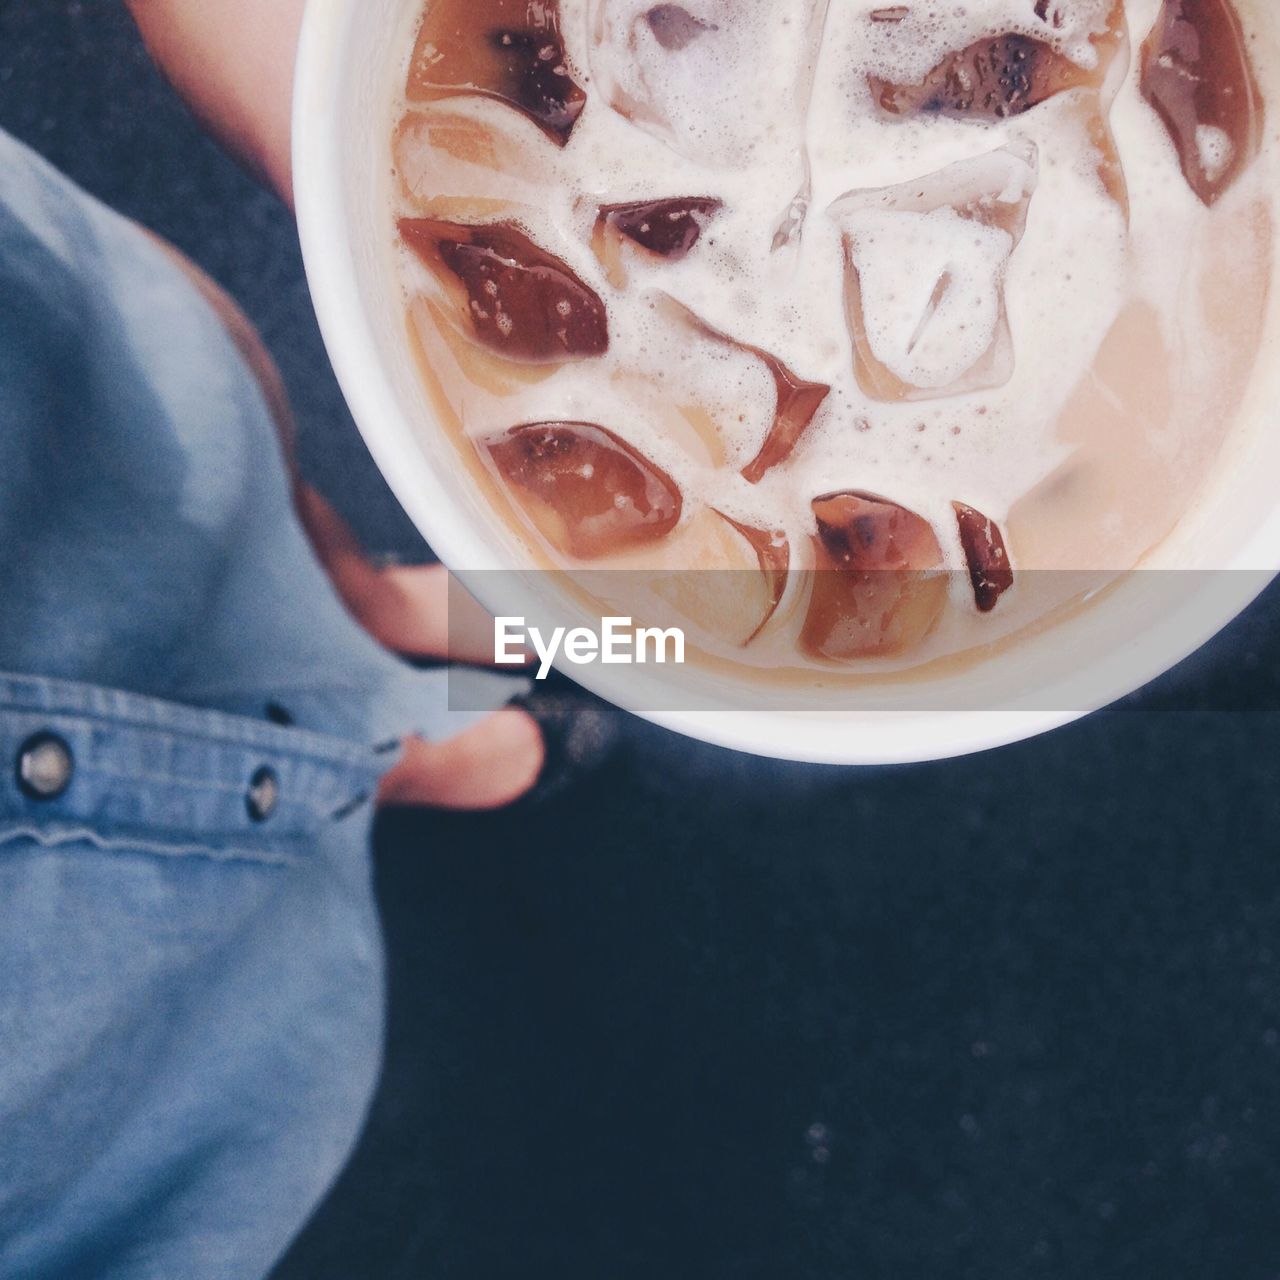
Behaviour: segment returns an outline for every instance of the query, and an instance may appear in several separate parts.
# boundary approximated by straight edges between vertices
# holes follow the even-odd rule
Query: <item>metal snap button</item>
[[[256,822],[264,822],[270,818],[278,808],[280,797],[280,784],[278,776],[269,766],[263,766],[256,771],[250,781],[246,797],[246,807],[250,817]]]
[[[19,788],[28,798],[39,801],[51,801],[63,795],[70,785],[75,769],[74,757],[66,741],[55,733],[43,732],[30,737],[19,749],[16,765],[16,778]]]

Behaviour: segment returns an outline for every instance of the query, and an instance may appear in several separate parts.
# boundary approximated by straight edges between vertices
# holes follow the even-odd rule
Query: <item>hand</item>
[[[218,315],[259,383],[276,425],[291,478],[295,509],[321,562],[349,613],[382,645],[404,655],[481,663],[492,661],[492,633],[451,636],[448,621],[448,575],[442,566],[379,568],[370,563],[346,523],[318,493],[303,481],[295,463],[293,419],[281,376],[249,320],[222,289],[175,248],[157,239]],[[457,809],[493,809],[514,801],[536,783],[544,765],[545,747],[539,725],[523,710],[508,708],[494,713],[456,738],[439,744],[408,738],[400,763],[384,778],[379,793],[379,803]]]
[[[448,658],[478,663],[492,661],[492,632],[470,637],[450,634],[448,622],[448,575],[443,566],[377,568],[368,561],[345,522],[314,489],[298,483],[294,501],[316,551],[349,611],[376,640],[396,652],[431,658]],[[537,723],[524,711],[508,708],[495,712],[459,737],[436,745],[417,738],[407,739],[401,763],[384,778],[379,794],[379,803],[457,809],[496,809],[518,798],[536,783],[544,762],[544,743]]]

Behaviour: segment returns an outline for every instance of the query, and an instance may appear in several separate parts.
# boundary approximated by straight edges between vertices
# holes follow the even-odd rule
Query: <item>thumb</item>
[[[528,713],[512,707],[493,713],[463,733],[443,743],[429,743],[417,737],[406,740],[401,761],[383,780],[378,797],[380,804],[390,806],[422,806],[455,810],[490,810],[512,803],[535,785],[545,762],[545,743],[537,723]]]

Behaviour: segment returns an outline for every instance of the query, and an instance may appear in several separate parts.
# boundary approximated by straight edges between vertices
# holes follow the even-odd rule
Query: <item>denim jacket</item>
[[[218,318],[162,250],[0,132],[0,1280],[194,1280],[264,1276],[336,1174],[354,1142],[378,1067],[382,1012],[381,960],[368,849],[371,792],[392,758],[376,748],[411,729],[439,737],[464,727],[445,710],[442,677],[414,672],[377,649],[337,603],[294,518],[274,427],[260,390]]]

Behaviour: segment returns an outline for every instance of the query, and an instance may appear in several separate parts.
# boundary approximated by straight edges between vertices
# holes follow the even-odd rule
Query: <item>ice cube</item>
[[[398,227],[404,243],[444,282],[477,342],[509,359],[538,363],[560,362],[601,356],[608,348],[608,323],[603,301],[562,261],[538,246],[523,231],[506,224],[469,225],[430,218],[402,219]]]
[[[918,84],[896,85],[872,76],[870,82],[873,98],[882,111],[897,116],[923,113],[968,120],[991,121],[1017,116],[1066,89],[1081,87],[1089,82],[1088,74],[1044,43],[1019,34],[1003,34],[951,54]]]
[[[478,94],[500,100],[528,117],[556,144],[564,147],[585,104],[586,94],[573,78],[561,36],[558,0],[433,0],[427,6],[410,67],[406,94],[411,102],[434,100],[460,94]]]
[[[902,116],[924,113],[980,122],[1016,117],[1055,96],[1075,90],[1102,90],[1118,54],[1125,48],[1127,40],[1122,0],[1114,0],[1105,28],[1090,37],[1091,54],[1076,61],[1059,46],[1059,34],[1069,23],[1063,4],[1037,0],[1033,12],[1039,23],[1026,23],[1023,30],[1011,30],[984,37],[944,57],[917,83],[899,83],[874,75],[867,77],[874,101],[887,115]],[[903,7],[898,22],[911,13]]]
[[[771,245],[771,252],[777,254],[786,250],[795,250],[799,247],[809,215],[813,197],[813,190],[811,160],[806,146],[803,156],[803,169],[800,186],[777,221]]]
[[[714,327],[675,299],[664,297],[662,310],[669,316],[686,323],[699,333],[759,360],[766,368],[774,385],[776,396],[773,418],[768,432],[758,451],[742,469],[742,475],[749,483],[756,484],[771,470],[788,460],[832,390],[828,384],[809,381],[800,377],[779,357],[765,349],[742,342]]]
[[[1128,195],[1110,126],[1110,109],[1128,63],[1129,36],[1122,0],[1036,0],[1034,7],[1006,15],[1011,29],[988,35],[942,57],[920,80],[907,82],[880,73],[867,76],[872,99],[882,113],[896,117],[934,115],[982,124],[1018,116],[1060,96],[1083,120],[1085,136],[1096,149],[1099,180],[1128,216]],[[870,14],[872,22],[890,23],[899,44],[922,40],[920,23],[930,23],[929,11],[903,6]],[[903,56],[891,41],[885,48]]]
[[[948,592],[946,576],[940,572],[943,551],[930,524],[917,514],[897,504],[871,494],[852,491],[820,496],[812,505],[817,524],[813,585],[799,644],[809,655],[835,662],[904,653],[919,644],[933,628],[944,607]]]
[[[771,470],[788,460],[830,393],[831,388],[826,384],[801,379],[779,358],[760,348],[747,348],[767,366],[777,388],[777,403],[773,426],[759,452],[742,470],[742,475],[749,483],[756,484]]]
[[[1230,0],[1164,0],[1160,14],[1142,50],[1141,91],[1162,121],[1174,143],[1186,180],[1204,205],[1213,205],[1256,156],[1261,144],[1262,101],[1250,62],[1241,25]]]
[[[555,375],[558,366],[551,364],[533,364],[504,358],[492,350],[477,343],[470,328],[459,324],[456,310],[442,299],[419,294],[411,301],[410,312],[414,333],[424,353],[426,375],[461,418],[471,420],[476,414],[476,390],[486,397],[506,398],[526,393]],[[504,409],[501,421],[509,421],[512,415]]]
[[[956,513],[961,543],[966,559],[977,608],[981,613],[989,613],[994,609],[1001,596],[1013,586],[1014,577],[1001,530],[996,523],[975,509],[961,502],[956,502],[952,504]]]
[[[658,259],[674,262],[684,259],[696,246],[708,224],[723,207],[723,201],[713,197],[672,197],[663,199],[604,205],[600,207],[593,238],[593,248],[614,287],[625,288],[626,282],[623,248],[624,242],[636,246]]]
[[[685,0],[679,4],[652,4],[650,0],[592,0],[592,80],[615,110],[686,157],[711,165],[729,167],[760,160],[779,144],[798,155],[829,0]]]
[[[662,539],[678,525],[682,510],[682,495],[673,480],[644,456],[612,432],[595,424],[579,422],[548,422],[521,425],[484,442],[484,451],[536,529],[557,551],[581,560],[592,560]]]
[[[790,552],[785,538],[743,525],[708,507],[686,514],[678,529],[665,539],[611,560],[607,566],[577,574],[574,579],[618,615],[644,619],[647,625],[690,627],[717,646],[740,648],[750,645],[774,616],[785,591]]]
[[[828,210],[842,232],[846,258],[846,304],[859,382],[866,394],[887,402],[946,396],[1003,385],[1013,374],[1013,345],[1004,300],[1004,282],[1009,261],[1022,236],[1037,177],[1037,154],[1033,144],[1019,142],[900,186],[852,192],[837,200]]]
[[[393,137],[393,154],[400,190],[407,203],[422,213],[437,216],[446,204],[469,203],[473,209],[505,210],[510,217],[518,205],[544,207],[548,193],[562,178],[555,157],[533,153],[521,131],[503,125],[493,104],[479,98],[447,103],[427,104],[405,114]]]
[[[749,644],[763,631],[778,610],[786,591],[791,559],[791,548],[785,534],[747,525],[722,515],[720,516],[745,540],[755,554],[767,593],[767,601],[763,616],[743,644]]]

